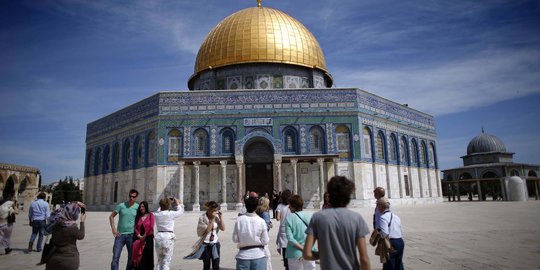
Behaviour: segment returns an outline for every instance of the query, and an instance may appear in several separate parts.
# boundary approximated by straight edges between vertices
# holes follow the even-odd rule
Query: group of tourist
[[[366,237],[369,233],[368,226],[360,214],[347,208],[355,184],[345,177],[335,176],[328,183],[322,210],[311,214],[304,211],[304,199],[299,195],[294,195],[288,190],[280,191],[278,201],[266,196],[260,197],[254,192],[249,192],[244,200],[245,212],[237,217],[231,238],[239,250],[236,255],[236,269],[272,270],[269,242],[269,231],[273,226],[269,213],[271,206],[275,206],[275,219],[279,222],[276,243],[278,253],[282,256],[285,270],[316,269],[315,260],[319,260],[321,269],[371,269],[366,244]],[[157,211],[151,212],[147,201],[136,202],[139,192],[133,188],[129,193],[128,201],[118,204],[109,217],[109,221],[114,240],[111,270],[118,269],[122,249],[126,246],[128,257],[126,269],[170,269],[176,236],[174,232],[175,219],[184,213],[184,204],[176,198],[166,197],[161,199]],[[32,233],[27,250],[32,252],[34,240],[38,237],[36,251],[42,251],[44,236],[51,235],[50,244],[53,248],[42,256],[42,263],[46,264],[46,269],[79,269],[79,255],[75,242],[85,237],[85,205],[80,202],[67,203],[51,214],[43,192],[29,207],[29,217]],[[373,216],[373,234],[378,236],[376,241],[370,243],[376,246],[376,254],[380,256],[384,269],[403,269],[403,256],[404,244],[400,217],[390,211],[390,202],[385,196],[385,188],[377,187],[374,191],[376,206]],[[193,247],[193,251],[183,259],[199,259],[203,261],[203,269],[220,269],[220,251],[219,232],[226,230],[219,204],[212,200],[205,204],[206,210],[199,218],[196,231],[199,238]],[[11,253],[10,242],[12,228],[17,212],[17,202],[8,198],[0,199],[0,243],[5,249],[6,254]],[[154,251],[156,255],[158,261],[154,263]],[[116,215],[119,220],[115,226]],[[75,223],[80,219],[79,226]]]

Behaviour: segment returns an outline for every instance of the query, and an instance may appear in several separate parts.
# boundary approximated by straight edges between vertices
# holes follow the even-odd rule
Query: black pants
[[[210,265],[212,265],[212,269],[215,270],[219,270],[220,258],[213,258],[212,254],[212,250],[214,245],[216,246],[218,255],[220,255],[220,243],[218,242],[215,244],[205,244],[205,249],[202,255],[201,256],[201,260],[203,260],[203,270],[210,270]]]
[[[282,248],[282,255],[284,263],[284,266],[286,270],[290,269],[289,268],[288,265],[288,261],[285,254],[286,252],[286,248]]]

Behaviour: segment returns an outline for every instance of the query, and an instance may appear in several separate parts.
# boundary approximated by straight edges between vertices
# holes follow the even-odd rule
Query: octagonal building
[[[155,207],[162,196],[176,196],[182,199],[189,210],[198,211],[205,202],[213,200],[230,210],[239,208],[246,191],[255,191],[262,194],[288,189],[302,196],[308,208],[318,208],[328,180],[335,175],[342,175],[354,180],[356,187],[351,204],[372,206],[374,186],[383,186],[393,203],[421,203],[441,201],[440,171],[437,165],[435,117],[356,88],[332,88],[333,78],[327,68],[323,51],[313,34],[299,21],[279,10],[260,6],[241,10],[222,20],[207,36],[200,48],[195,63],[194,72],[187,82],[189,91],[159,92],[134,104],[88,124],[86,142],[85,187],[85,202],[93,209],[108,210],[126,199],[129,189],[134,188],[140,191],[139,200],[146,200]]]

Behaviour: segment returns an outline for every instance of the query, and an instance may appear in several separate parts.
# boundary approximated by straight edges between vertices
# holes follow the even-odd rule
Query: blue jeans
[[[254,259],[250,260],[236,259],[237,263],[236,264],[236,269],[239,270],[266,270],[266,262],[267,258],[265,257],[261,257],[263,258]]]
[[[385,263],[383,265],[383,270],[403,270],[404,268],[402,260],[403,260],[404,246],[404,242],[402,238],[398,238],[400,239],[390,239],[391,244],[395,251],[391,253],[390,254],[389,260]]]
[[[123,246],[125,245],[127,249],[128,253],[128,259],[126,267],[126,270],[131,270],[132,268],[132,250],[133,238],[133,234],[121,234],[120,236],[116,237],[115,238],[113,249],[113,256],[111,264],[111,270],[118,270],[119,268],[119,261],[121,254]]]
[[[30,246],[33,246],[34,241],[37,235],[39,234],[38,242],[36,248],[36,249],[39,253],[42,249],[43,236],[45,231],[46,225],[46,221],[44,220],[33,220],[32,223],[32,232],[31,237],[29,242]]]

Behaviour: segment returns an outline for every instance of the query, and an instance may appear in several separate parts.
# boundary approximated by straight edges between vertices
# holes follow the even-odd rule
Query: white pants
[[[174,233],[164,232],[158,232],[154,238],[157,257],[157,263],[154,269],[161,270],[169,270],[172,259],[174,249],[175,237]]]
[[[315,261],[305,260],[302,258],[287,258],[288,262],[289,270],[315,270],[316,268],[316,266]]]
[[[267,265],[266,269],[268,270],[272,270],[271,259],[271,255],[270,250],[268,245],[265,245],[264,249],[265,255],[266,258],[267,256],[267,262],[266,266]]]

